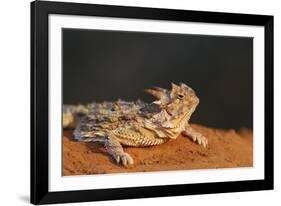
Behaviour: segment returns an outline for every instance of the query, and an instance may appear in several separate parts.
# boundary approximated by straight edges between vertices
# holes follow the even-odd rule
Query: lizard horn
[[[166,89],[159,87],[152,87],[153,89],[159,91],[164,92],[168,91]]]
[[[174,90],[178,89],[179,86],[177,84],[173,83],[171,83],[172,90]]]
[[[167,90],[158,87],[154,87],[151,89],[145,89],[145,93],[146,92],[151,95],[158,99],[162,99],[165,95],[165,91]]]
[[[182,88],[187,88],[188,89],[189,88],[186,84],[181,82],[180,85]]]

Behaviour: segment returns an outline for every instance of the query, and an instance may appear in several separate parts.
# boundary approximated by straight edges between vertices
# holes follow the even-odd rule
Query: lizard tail
[[[64,104],[63,107],[63,128],[67,128],[72,129],[76,128],[77,125],[79,121],[79,117],[80,118],[88,112],[88,108],[86,106],[82,105],[72,105]]]

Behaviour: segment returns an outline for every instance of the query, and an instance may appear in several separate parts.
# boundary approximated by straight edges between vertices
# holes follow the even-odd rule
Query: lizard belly
[[[122,138],[119,137],[118,139],[121,144],[127,146],[134,146],[136,147],[141,146],[145,147],[146,146],[150,146],[159,145],[164,143],[168,140],[164,139],[157,138],[153,139],[149,139],[144,137],[136,139],[137,140],[126,139],[122,137]]]
[[[167,139],[159,138],[155,135],[156,134],[145,129],[138,127],[140,128],[119,128],[113,131],[113,135],[117,138],[122,145],[133,146],[149,146],[158,145],[163,143],[167,141]]]

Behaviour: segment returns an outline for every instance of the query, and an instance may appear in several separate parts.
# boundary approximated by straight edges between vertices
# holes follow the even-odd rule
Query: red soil
[[[247,167],[253,166],[253,135],[252,130],[246,129],[240,129],[239,131],[208,128],[200,125],[192,125],[196,130],[200,132],[208,138],[209,146],[205,148],[191,141],[188,137],[180,136],[176,139],[161,145],[150,147],[139,148],[131,147],[124,147],[125,152],[129,153],[134,160],[134,165],[127,167],[117,165],[107,153],[102,145],[95,143],[85,143],[74,140],[72,134],[72,130],[65,130],[63,138],[63,175],[74,175],[97,174],[111,173],[132,172],[158,171],[173,170],[207,169],[214,168],[224,168]]]

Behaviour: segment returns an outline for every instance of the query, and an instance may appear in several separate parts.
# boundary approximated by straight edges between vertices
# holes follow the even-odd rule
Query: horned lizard
[[[118,164],[127,165],[133,164],[133,159],[128,153],[124,152],[122,145],[140,147],[158,145],[177,138],[181,134],[189,137],[205,148],[208,143],[207,139],[200,133],[194,130],[189,124],[189,120],[192,114],[199,103],[199,100],[195,93],[190,87],[183,83],[177,85],[172,82],[171,90],[155,87],[144,90],[148,93],[157,98],[157,100],[151,103],[145,103],[139,100],[135,102],[130,102],[119,100],[115,102],[108,102],[98,103],[94,102],[86,105],[63,105],[63,128],[75,128],[74,133],[74,138],[83,142],[99,142],[103,143],[107,151],[114,159]]]

